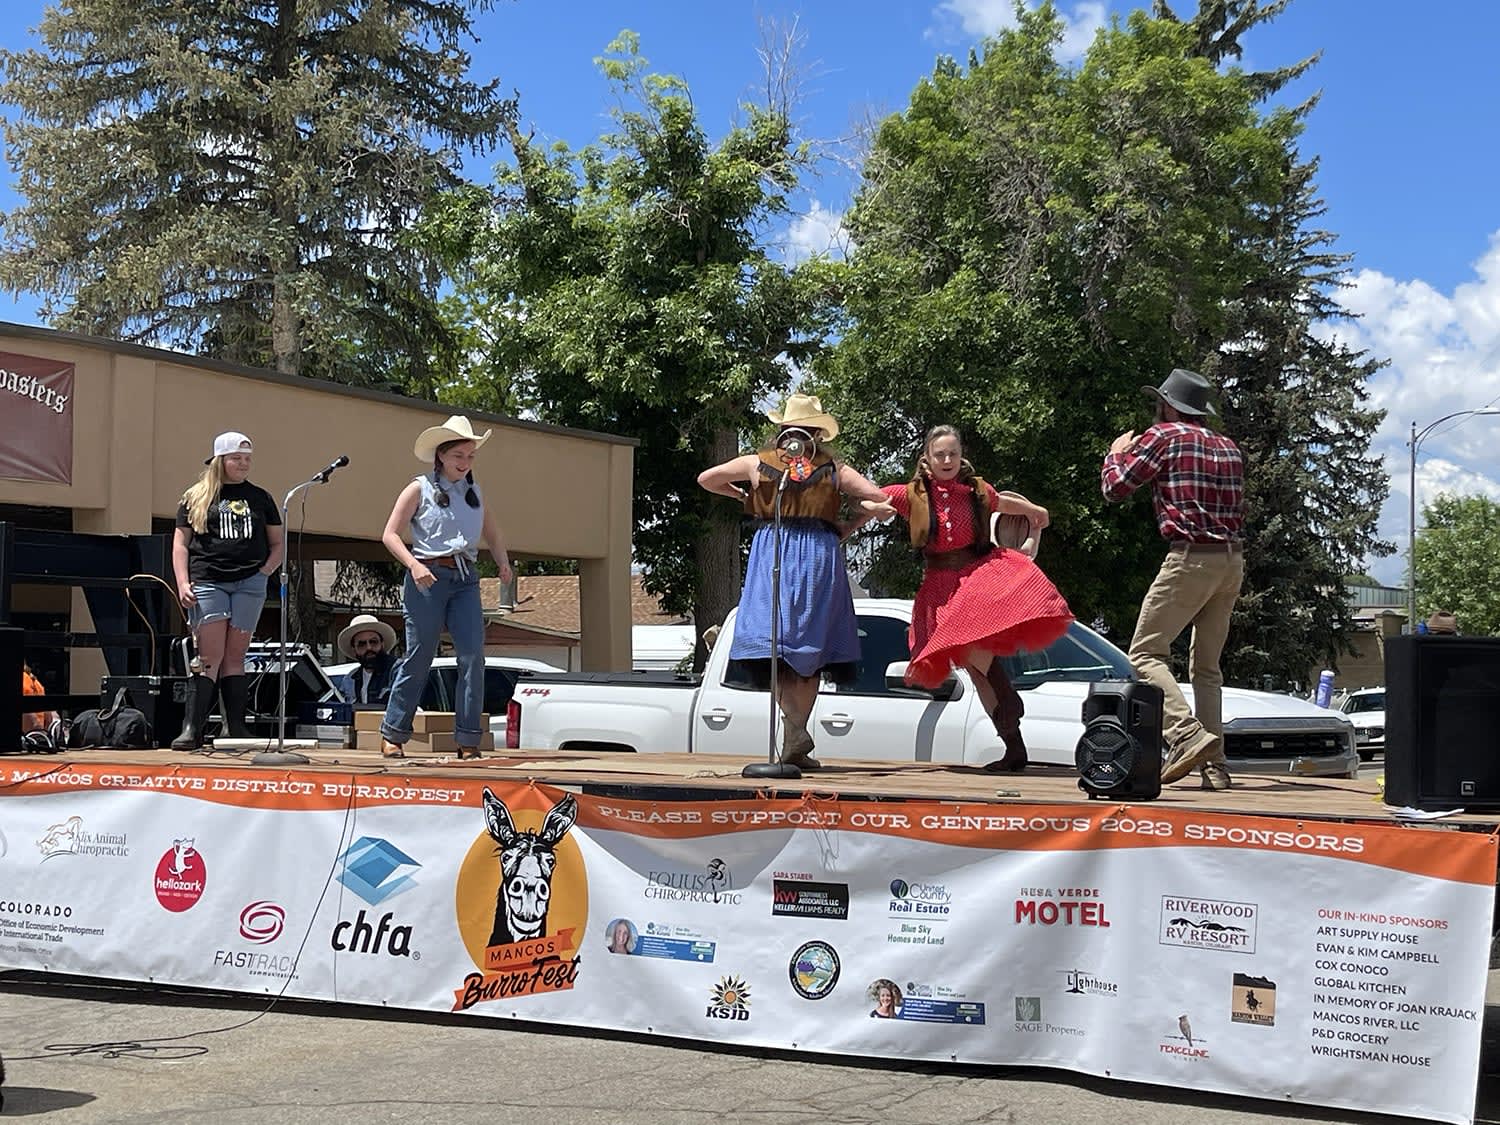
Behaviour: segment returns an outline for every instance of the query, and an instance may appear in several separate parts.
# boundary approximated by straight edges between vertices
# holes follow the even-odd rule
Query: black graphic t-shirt
[[[272,497],[262,489],[247,481],[240,483],[224,483],[216,502],[209,509],[204,533],[194,532],[189,547],[189,576],[192,581],[235,582],[255,574],[267,561],[270,551],[266,528],[282,524],[280,511]],[[179,506],[176,523],[178,528],[191,528],[185,503]]]

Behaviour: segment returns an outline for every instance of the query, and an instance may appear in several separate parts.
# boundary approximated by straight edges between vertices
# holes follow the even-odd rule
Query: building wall
[[[199,361],[181,355],[29,327],[0,324],[0,350],[74,363],[72,484],[0,479],[0,503],[71,508],[75,531],[108,533],[150,533],[153,519],[173,519],[182,493],[201,471],[215,433],[241,429],[256,443],[252,480],[281,501],[286,492],[343,453],[351,464],[307,493],[305,541],[315,548],[306,557],[386,557],[378,541],[397,492],[424,468],[411,453],[414,439],[425,427],[441,424],[452,411],[447,407],[269,372]],[[579,661],[588,670],[629,669],[631,657],[630,610],[631,496],[634,446],[626,439],[472,414],[476,427],[495,430],[476,463],[476,479],[494,513],[509,551],[516,556],[579,558],[588,629]],[[78,653],[74,682],[86,682],[97,674],[97,653]],[[79,596],[74,597],[74,629],[88,616]],[[302,525],[301,502],[293,501],[288,524]]]

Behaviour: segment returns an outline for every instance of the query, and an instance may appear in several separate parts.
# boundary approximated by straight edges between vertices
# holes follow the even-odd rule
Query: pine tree
[[[1230,331],[1208,368],[1221,385],[1224,428],[1239,443],[1246,459],[1246,577],[1223,662],[1226,676],[1239,682],[1303,680],[1309,671],[1352,650],[1353,623],[1344,589],[1345,576],[1357,571],[1366,557],[1389,554],[1392,547],[1377,538],[1376,521],[1390,482],[1370,444],[1385,413],[1370,406],[1367,382],[1385,364],[1315,331],[1317,325],[1345,315],[1333,299],[1348,257],[1328,249],[1332,236],[1312,225],[1323,210],[1314,185],[1315,160],[1292,167],[1283,203],[1273,211],[1258,255],[1266,270],[1230,308]]]
[[[492,143],[508,108],[494,88],[467,79],[470,14],[489,0],[79,0],[45,9],[38,48],[0,53],[5,79],[0,95],[19,109],[4,125],[23,205],[6,217],[0,284],[43,295],[42,316],[56,328],[188,349],[288,372],[397,384],[429,392],[446,343],[434,304],[434,267],[405,234],[432,193],[455,184],[460,153]]]
[[[1268,209],[1260,234],[1250,236],[1246,250],[1262,269],[1229,306],[1226,331],[1204,366],[1221,384],[1224,428],[1239,443],[1246,457],[1246,578],[1222,664],[1227,678],[1249,683],[1303,681],[1311,670],[1352,650],[1353,623],[1345,593],[1345,577],[1358,571],[1365,559],[1390,554],[1393,547],[1377,538],[1377,515],[1389,491],[1389,478],[1369,447],[1385,413],[1370,406],[1367,383],[1385,363],[1349,349],[1316,327],[1347,316],[1334,297],[1346,275],[1349,256],[1332,250],[1333,235],[1315,225],[1325,210],[1315,185],[1317,160],[1300,158],[1294,140],[1316,99],[1283,111],[1296,123],[1287,141],[1281,200]],[[1191,53],[1216,64],[1243,56],[1239,37],[1281,14],[1291,0],[1202,0],[1190,25],[1196,36]],[[1264,101],[1317,62],[1315,55],[1282,69],[1240,75]],[[1156,0],[1157,16],[1175,20],[1164,0]]]

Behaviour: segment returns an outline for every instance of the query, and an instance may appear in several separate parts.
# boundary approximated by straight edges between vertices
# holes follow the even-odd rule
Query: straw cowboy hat
[[[446,422],[439,426],[430,427],[421,432],[414,444],[414,454],[420,461],[431,462],[438,446],[446,442],[459,441],[474,441],[479,448],[489,439],[493,431],[487,429],[482,435],[475,433],[471,423],[465,416],[455,415],[449,417]]]
[[[831,441],[838,435],[840,426],[836,419],[824,411],[819,398],[811,395],[793,394],[787,398],[783,411],[768,411],[766,417],[774,423],[784,426],[797,426],[811,430],[816,429],[821,432],[823,440]]]
[[[1217,413],[1209,398],[1212,387],[1205,377],[1190,370],[1178,368],[1173,370],[1159,387],[1142,386],[1141,391],[1154,396],[1183,414],[1194,416],[1212,415]]]
[[[337,649],[349,659],[357,659],[352,647],[353,638],[361,632],[374,631],[382,637],[385,652],[392,652],[396,643],[396,635],[393,628],[371,614],[356,615],[345,628],[340,631],[337,638]]]

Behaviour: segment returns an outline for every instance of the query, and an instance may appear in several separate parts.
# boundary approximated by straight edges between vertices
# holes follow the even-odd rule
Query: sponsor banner
[[[1162,810],[1139,816],[1118,808],[782,801],[627,802],[534,786],[459,780],[90,765],[48,769],[5,764],[0,777],[0,965],[432,1011],[449,1011],[823,1053],[1059,1068],[1123,1079],[1457,1122],[1473,1118],[1494,890],[1494,842],[1483,835]]]
[[[0,477],[70,484],[73,454],[73,402],[75,369],[72,363],[0,351]]]

